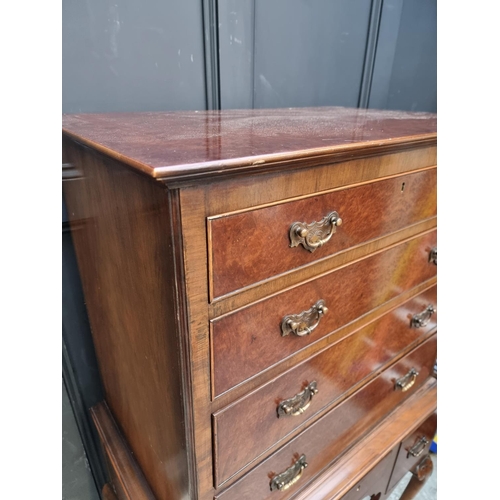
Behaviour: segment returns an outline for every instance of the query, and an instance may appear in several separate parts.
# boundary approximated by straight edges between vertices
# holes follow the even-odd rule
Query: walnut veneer
[[[428,114],[337,108],[81,115],[63,116],[64,190],[106,401],[92,410],[108,464],[110,479],[104,493],[106,498],[176,500],[307,498],[385,498],[407,470],[416,474],[406,494],[409,499],[429,474],[428,447],[435,429],[436,383],[433,372],[436,355],[436,285],[437,255],[436,210],[436,116]]]

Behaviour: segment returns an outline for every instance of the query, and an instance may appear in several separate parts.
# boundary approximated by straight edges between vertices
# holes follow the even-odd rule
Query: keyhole
[[[403,192],[405,188],[405,182],[403,182],[401,188],[401,192]]]

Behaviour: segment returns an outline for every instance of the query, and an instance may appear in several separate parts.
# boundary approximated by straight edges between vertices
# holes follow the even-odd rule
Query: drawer
[[[216,298],[258,282],[332,255],[349,248],[391,233],[436,215],[436,168],[313,196],[239,213],[209,218],[208,223],[212,297]],[[291,226],[296,222],[309,225],[309,242],[300,243],[295,247],[291,247]],[[336,211],[343,223],[338,226],[324,218]],[[329,240],[316,249],[317,239]]]
[[[429,253],[436,244],[436,231],[433,231],[341,268],[264,300],[212,321],[211,327],[212,371],[213,394],[217,396],[363,315],[403,292],[412,288],[436,275],[436,266],[429,262]],[[301,315],[310,327],[317,326],[309,335],[298,336],[292,333],[283,336],[281,327],[284,317],[309,311],[313,313]],[[321,316],[314,307],[322,299],[329,311]],[[305,333],[303,327],[298,333]]]
[[[436,327],[437,317],[434,313],[423,327],[411,328],[411,318],[424,312],[428,305],[436,306],[436,287],[434,286],[346,338],[316,355],[220,411],[214,414],[215,450],[215,465],[216,485],[220,484],[307,421],[318,412],[339,398],[355,385],[362,382],[373,372],[381,369],[406,348],[420,341]],[[287,399],[290,407],[295,404],[294,415],[284,413]]]
[[[398,448],[397,446],[392,449],[386,457],[385,457],[369,472],[347,493],[343,496],[341,500],[362,500],[379,498],[385,494],[397,454]]]
[[[437,429],[437,414],[434,413],[415,431],[407,438],[402,442],[399,451],[387,491],[392,490],[408,471],[418,464],[429,450],[431,444]]]
[[[416,390],[431,375],[436,355],[436,337],[435,335],[402,359],[384,371],[377,377],[325,415],[253,469],[222,493],[216,496],[217,499],[259,500],[276,498],[287,499],[311,480],[348,448],[368,432],[399,404]],[[396,390],[398,380],[408,376],[414,368],[420,373],[408,391]],[[281,491],[271,490],[271,485],[285,476],[288,475],[288,481],[297,483]],[[306,469],[300,467],[303,462],[307,463]]]

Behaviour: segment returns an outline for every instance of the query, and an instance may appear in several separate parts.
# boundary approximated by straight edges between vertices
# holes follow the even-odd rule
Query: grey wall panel
[[[220,100],[222,108],[239,108],[338,105],[393,109],[436,111],[436,0],[248,0],[244,2],[236,0],[219,0],[218,4]]]
[[[383,109],[395,109],[436,112],[437,40],[437,29],[436,0],[384,0],[376,57],[369,103],[369,107]]]
[[[360,92],[371,6],[371,0],[256,0],[255,13],[254,107],[320,106],[325,105],[357,106]]]
[[[219,35],[218,6],[219,0],[201,0],[203,11],[203,19],[205,68],[206,95],[207,99],[206,106],[208,110],[216,110],[220,109],[220,90],[219,67]]]
[[[379,30],[382,11],[383,0],[372,0],[370,18],[368,30],[364,64],[358,103],[358,107],[363,108],[367,108],[368,106],[376,54],[379,34]]]
[[[195,0],[147,0],[139,2],[135,0],[63,0],[62,41],[63,113],[149,110],[206,109],[202,3]]]
[[[399,33],[399,28],[404,0],[384,0],[383,4],[378,37],[377,48],[372,78],[369,100],[369,107],[377,109],[385,109],[388,99],[393,66]]]
[[[255,2],[251,0],[244,1],[238,0],[219,0],[219,27],[220,81],[221,109],[238,109],[253,108],[253,92],[254,36],[254,12]]]

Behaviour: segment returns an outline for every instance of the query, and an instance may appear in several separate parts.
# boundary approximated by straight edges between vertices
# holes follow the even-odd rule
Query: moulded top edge
[[[404,148],[436,144],[437,119],[436,114],[332,107],[317,108],[295,108],[240,110],[123,113],[63,115],[63,131],[65,135],[124,163],[154,178],[165,180],[179,180],[216,176],[233,172],[254,172],[272,168],[272,164],[322,157],[345,155],[351,157],[395,151]]]

